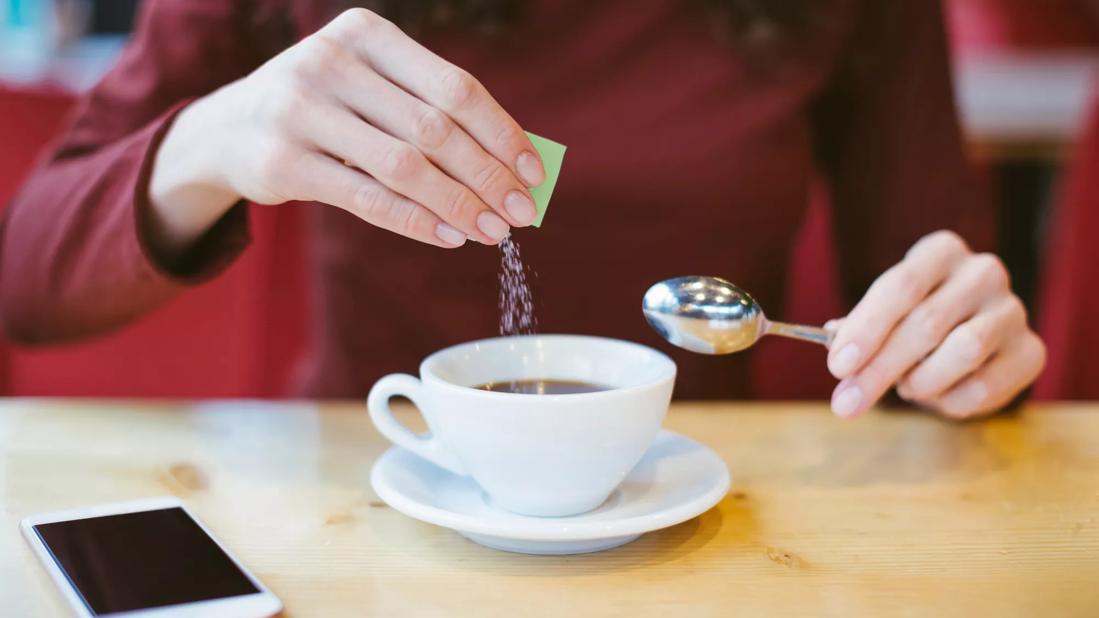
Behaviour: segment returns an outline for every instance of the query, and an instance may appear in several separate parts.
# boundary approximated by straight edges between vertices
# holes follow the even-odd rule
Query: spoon
[[[758,303],[747,293],[730,282],[716,277],[688,276],[665,280],[652,286],[643,297],[643,312],[650,325],[667,341],[681,348],[698,353],[716,355],[738,352],[752,346],[764,335],[776,335],[813,342],[829,347],[835,334],[823,328],[774,322],[767,319]]]

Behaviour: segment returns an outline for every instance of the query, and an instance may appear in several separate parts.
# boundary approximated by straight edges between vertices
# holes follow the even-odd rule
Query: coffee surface
[[[588,382],[560,380],[538,379],[502,381],[477,385],[473,388],[488,391],[523,394],[542,395],[577,394],[597,392],[609,390],[610,387]]]

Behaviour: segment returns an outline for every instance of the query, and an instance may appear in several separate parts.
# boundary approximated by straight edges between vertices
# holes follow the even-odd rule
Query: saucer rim
[[[399,512],[414,519],[457,531],[501,538],[536,541],[573,541],[592,540],[644,533],[673,526],[705,513],[719,503],[728,493],[732,480],[726,463],[712,448],[696,440],[673,431],[662,429],[657,438],[666,434],[675,439],[685,440],[703,449],[722,476],[711,488],[696,498],[654,513],[638,515],[622,519],[583,521],[590,513],[561,517],[538,517],[507,513],[517,519],[504,525],[487,525],[473,519],[470,515],[458,514],[409,498],[380,480],[380,469],[385,461],[404,449],[398,446],[389,447],[374,463],[371,470],[371,486],[380,499]]]

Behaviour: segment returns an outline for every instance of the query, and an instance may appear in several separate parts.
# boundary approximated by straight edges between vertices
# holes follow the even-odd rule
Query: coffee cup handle
[[[381,434],[395,444],[453,473],[464,476],[468,474],[455,455],[440,442],[430,431],[422,434],[416,434],[400,423],[394,416],[389,402],[392,397],[399,396],[407,397],[422,412],[423,408],[420,399],[424,384],[417,378],[407,374],[392,374],[384,377],[375,384],[368,395],[368,410],[372,421]]]

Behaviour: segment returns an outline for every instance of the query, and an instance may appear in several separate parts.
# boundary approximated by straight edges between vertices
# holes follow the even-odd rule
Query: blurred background
[[[957,104],[973,159],[1000,208],[999,252],[1013,273],[1016,290],[1028,305],[1050,349],[1050,365],[1033,392],[1042,399],[1099,398],[1099,327],[1092,316],[1099,315],[1099,242],[1091,237],[1099,228],[1099,210],[1091,207],[1099,188],[1092,172],[1099,161],[1099,111],[1093,96],[1095,70],[1099,62],[1099,0],[945,0],[953,45]],[[276,397],[285,395],[295,363],[308,341],[305,252],[301,209],[296,207],[253,210],[254,245],[227,273],[118,333],[76,346],[37,350],[15,349],[0,340],[0,395],[134,396],[141,397]],[[76,97],[109,69],[124,45],[140,0],[0,0],[0,206],[5,205],[65,119]],[[819,323],[843,313],[836,289],[826,200],[815,198],[796,250],[784,319]],[[803,382],[799,397],[826,397],[832,385],[819,354],[808,355],[795,345],[775,343],[761,346],[753,362],[761,367],[783,362],[786,374],[758,371],[761,397],[792,372]]]

